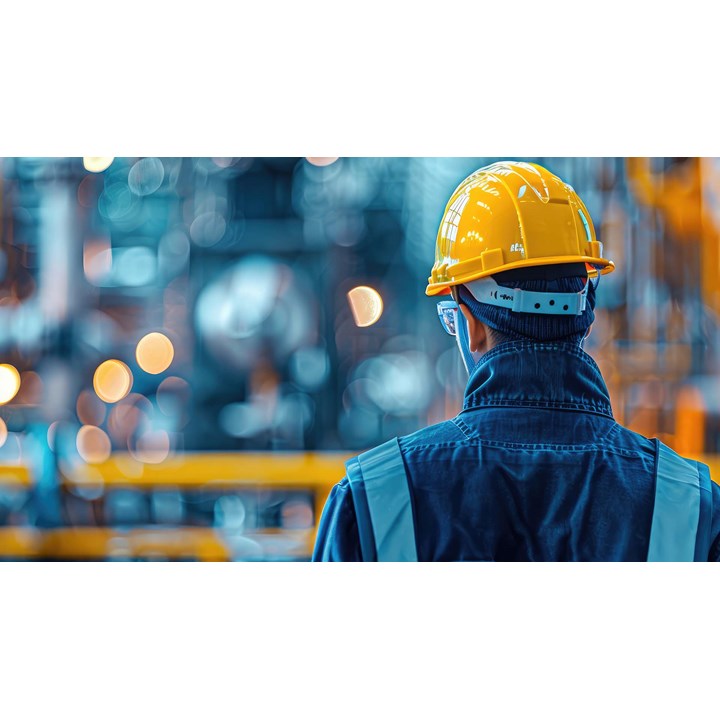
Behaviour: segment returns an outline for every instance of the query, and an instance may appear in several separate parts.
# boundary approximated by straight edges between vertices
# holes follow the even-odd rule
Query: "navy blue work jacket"
[[[619,425],[613,418],[608,391],[595,361],[575,344],[516,341],[501,344],[484,355],[468,381],[463,409],[457,417],[398,439],[410,488],[418,561],[644,561],[647,557],[655,494],[655,442]],[[360,561],[362,557],[352,494],[346,477],[332,489],[323,511],[313,556],[314,561]],[[720,487],[712,482],[712,542],[709,559],[717,562],[720,556]]]

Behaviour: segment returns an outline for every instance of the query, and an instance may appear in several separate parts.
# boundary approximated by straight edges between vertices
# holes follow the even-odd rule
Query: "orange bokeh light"
[[[130,391],[133,380],[131,371],[125,363],[115,359],[111,359],[104,362],[99,365],[95,372],[93,380],[93,386],[99,398],[105,402],[109,403],[113,403],[117,402],[126,396]]]

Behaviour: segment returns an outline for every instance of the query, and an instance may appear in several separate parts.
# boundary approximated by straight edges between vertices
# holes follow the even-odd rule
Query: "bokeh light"
[[[56,445],[56,440],[58,429],[60,425],[60,421],[56,420],[50,424],[48,428],[46,437],[48,445],[51,451],[55,451]]]
[[[180,427],[187,423],[189,417],[186,409],[191,399],[191,389],[189,383],[181,377],[171,376],[166,378],[160,383],[156,392],[156,402],[159,409],[164,415],[171,417],[176,421],[176,427]]]
[[[299,268],[293,268],[267,256],[251,255],[235,263],[206,285],[198,297],[195,307],[196,326],[212,355],[225,365],[247,370],[257,366],[264,346],[270,346],[273,359],[285,358],[299,347],[309,344],[315,335],[316,314],[312,288],[306,274]]]
[[[202,247],[210,247],[216,244],[222,239],[225,234],[227,226],[226,221],[220,213],[212,211],[201,213],[195,218],[190,226],[190,235],[193,241],[198,245]]]
[[[142,415],[141,411],[133,404],[123,400],[118,403],[111,411],[108,420],[108,428],[113,439],[119,444],[127,444],[129,438],[137,427],[141,419]]]
[[[76,439],[76,446],[79,454],[85,462],[93,464],[104,462],[110,457],[111,451],[111,440],[101,428],[90,425],[84,425],[79,429]]]
[[[91,425],[98,426],[102,424],[105,418],[106,410],[105,404],[101,401],[97,395],[87,390],[83,390],[79,395],[76,404],[76,413],[80,422],[86,425]]]
[[[7,364],[0,364],[0,404],[5,404],[9,402],[15,397],[19,390],[21,385],[21,378],[19,372],[13,365]]]
[[[138,161],[133,165],[128,174],[128,185],[131,191],[139,196],[146,196],[151,194],[158,190],[162,184],[165,174],[163,163],[158,158],[148,157]]]
[[[106,181],[104,188],[98,200],[98,211],[103,218],[116,224],[132,217],[140,201],[138,197],[132,192],[125,181],[110,182]]]
[[[289,368],[292,380],[300,387],[307,390],[317,390],[326,382],[330,369],[330,365],[327,353],[324,348],[311,347],[299,349],[292,355]]]
[[[7,439],[8,435],[8,431],[7,426],[4,419],[0,418],[0,448],[4,445]]]
[[[300,500],[293,500],[283,504],[281,512],[282,522],[282,526],[289,529],[307,529],[313,526],[313,508],[309,502]]]
[[[138,437],[134,445],[129,448],[133,458],[140,462],[148,464],[157,464],[162,462],[167,459],[170,449],[170,440],[168,434],[163,430],[152,430],[144,433]]]
[[[321,167],[330,165],[337,161],[339,157],[306,157],[306,160],[313,165]]]
[[[112,270],[112,252],[109,239],[105,238],[94,238],[85,243],[83,249],[83,268],[86,278],[94,285],[99,286],[110,274]]]
[[[359,327],[367,327],[377,322],[380,318],[383,312],[383,301],[378,291],[371,287],[365,286],[358,286],[349,291],[347,294],[348,299],[355,323]]]
[[[88,172],[99,173],[109,168],[115,157],[83,157],[83,166]]]
[[[144,336],[138,343],[136,349],[136,358],[139,366],[146,372],[153,374],[159,374],[168,369],[171,364],[174,357],[174,348],[172,343],[166,335],[158,332],[153,332]]]
[[[110,403],[115,403],[127,396],[131,389],[133,380],[131,371],[126,364],[119,360],[115,359],[110,359],[100,364],[95,372],[93,380],[93,386],[99,398],[105,402]]]
[[[21,373],[21,381],[19,390],[16,399],[17,403],[25,405],[40,405],[43,400],[43,383],[39,374],[33,371],[25,371]]]
[[[131,393],[126,397],[117,403],[110,412],[108,420],[108,429],[112,438],[118,446],[128,446],[133,435],[138,432],[140,428],[147,426],[152,420],[154,409],[152,404],[148,398],[138,393]]]
[[[242,531],[245,521],[247,512],[244,504],[241,498],[231,495],[220,497],[215,503],[214,508],[214,525],[228,531]]]

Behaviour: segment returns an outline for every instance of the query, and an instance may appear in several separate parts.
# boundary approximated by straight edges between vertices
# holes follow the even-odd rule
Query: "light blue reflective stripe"
[[[346,473],[352,493],[362,557],[364,561],[376,561],[375,543],[372,526],[361,468],[356,457],[346,461]]]
[[[695,556],[695,548],[700,512],[700,480],[697,468],[686,461],[662,443],[658,443],[658,450],[655,501],[647,560],[651,562],[693,561]]]
[[[592,235],[590,229],[589,224],[582,210],[583,209],[578,208],[578,212],[580,216],[583,223],[587,238],[588,242],[592,241]]]
[[[569,316],[577,316],[585,310],[588,287],[588,282],[579,293],[565,293],[537,292],[505,287],[497,284],[493,278],[487,277],[469,282],[465,285],[479,302],[509,309],[515,312]]]
[[[405,469],[397,439],[395,438],[357,457],[364,481],[366,495],[372,522],[378,561],[417,561],[417,556],[411,502]]]

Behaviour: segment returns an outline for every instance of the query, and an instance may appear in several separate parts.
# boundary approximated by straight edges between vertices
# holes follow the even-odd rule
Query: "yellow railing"
[[[140,464],[127,454],[116,454],[104,463],[78,466],[60,477],[61,488],[71,492],[81,487],[126,488],[142,491],[173,488],[183,491],[234,488],[266,490],[305,490],[313,495],[315,526],[309,529],[257,528],[241,534],[244,540],[271,546],[282,541],[282,556],[303,558],[310,556],[323,506],[331,489],[344,476],[344,461],[351,455],[336,453],[186,453],[157,464]],[[233,558],[233,551],[226,532],[213,528],[181,526],[124,529],[109,527],[66,527],[48,530],[19,527],[0,527],[0,556],[60,559],[92,559],[138,557],[148,558],[159,557],[174,559],[227,560]],[[29,471],[24,466],[0,466],[0,485],[30,489],[32,481]]]

